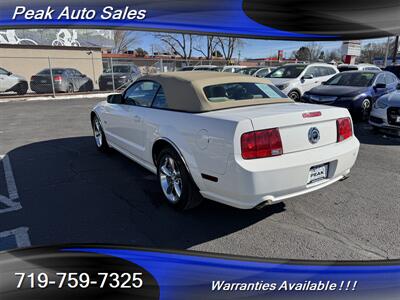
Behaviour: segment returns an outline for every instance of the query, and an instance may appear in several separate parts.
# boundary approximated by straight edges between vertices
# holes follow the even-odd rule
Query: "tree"
[[[325,62],[329,62],[328,63],[332,61],[339,62],[342,60],[342,57],[340,48],[336,49],[333,49],[329,51],[326,51],[325,58]]]
[[[361,54],[359,58],[359,61],[367,63],[373,63],[374,58],[381,57],[381,58],[385,56],[386,52],[386,43],[369,43],[365,45],[364,45],[361,50]],[[393,51],[394,47],[394,43],[391,43],[388,54],[390,55]]]
[[[162,42],[168,49],[171,54],[177,55],[184,59],[189,59],[192,57],[193,47],[193,38],[192,34],[183,34],[185,33],[177,34],[170,34],[158,33],[153,35]]]
[[[304,46],[300,47],[299,50],[297,50],[295,54],[295,58],[301,61],[309,61],[311,62],[319,60],[322,53],[322,48],[323,48],[321,44],[314,42],[310,43],[309,43]]]
[[[309,42],[306,46],[310,51],[311,61],[317,61],[320,57],[322,53],[323,46],[321,44],[314,42],[310,43]]]
[[[123,53],[127,51],[132,45],[133,44],[138,41],[138,40],[137,36],[133,33],[134,32],[128,31],[117,30],[113,32],[114,40],[114,46],[112,50],[112,53]]]
[[[148,52],[143,49],[139,47],[140,48],[137,48],[134,50],[136,54],[136,56],[140,57],[144,57],[148,55]]]
[[[243,47],[244,43],[241,39],[234,37],[217,37],[217,44],[225,60],[230,61],[232,58],[235,50],[239,48]]]
[[[203,40],[203,38],[198,39],[198,42],[194,49],[195,50],[199,52],[207,59],[212,59],[215,53],[217,53],[216,48],[218,45],[218,39],[214,36],[207,36],[206,39],[206,48],[204,49],[202,44]]]
[[[310,51],[307,47],[303,46],[302,46],[295,53],[294,51],[294,56],[297,60],[304,61],[310,61],[311,57]]]

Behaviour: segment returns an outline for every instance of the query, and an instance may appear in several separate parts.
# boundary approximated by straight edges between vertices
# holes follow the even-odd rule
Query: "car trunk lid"
[[[283,147],[283,154],[291,153],[325,146],[337,142],[337,129],[336,120],[343,117],[348,117],[349,113],[346,109],[322,105],[318,105],[301,103],[283,103],[281,104],[275,104],[252,106],[238,108],[212,112],[211,114],[215,117],[226,118],[239,121],[241,119],[250,119],[253,127],[254,131],[275,128],[279,129]]]
[[[266,106],[262,108],[254,115],[249,114],[255,131],[273,127],[279,129],[283,147],[283,154],[301,151],[325,146],[337,142],[337,129],[336,120],[340,117],[346,116],[345,110],[324,106],[318,106],[302,104],[283,104],[285,105]]]

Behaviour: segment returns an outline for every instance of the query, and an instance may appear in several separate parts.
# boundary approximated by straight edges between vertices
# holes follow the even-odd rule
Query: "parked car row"
[[[88,77],[77,70],[72,68],[54,68],[50,70],[49,68],[44,69],[32,76],[29,85],[27,79],[22,76],[15,74],[3,68],[0,68],[0,92],[15,92],[20,95],[26,94],[30,85],[31,91],[38,93],[52,93],[54,85],[54,92],[67,92],[69,93],[81,91],[93,91],[93,81]]]

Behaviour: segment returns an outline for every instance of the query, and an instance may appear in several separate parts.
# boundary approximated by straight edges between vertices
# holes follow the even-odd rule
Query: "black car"
[[[134,65],[126,64],[124,65],[114,65],[112,71],[111,68],[105,70],[103,74],[99,78],[99,86],[100,90],[109,90],[122,89],[126,87],[132,82],[136,80],[141,74],[139,68]]]
[[[386,71],[392,72],[394,74],[400,79],[400,65],[390,65],[386,67],[383,69]]]
[[[53,87],[52,82],[53,80],[54,88],[55,92],[64,92],[71,93],[76,92],[93,91],[93,81],[88,77],[77,70],[72,68],[55,68],[51,70],[47,68],[32,76],[30,83],[31,90],[37,93],[53,93]]]
[[[376,99],[383,95],[396,90],[398,83],[398,79],[392,73],[383,71],[349,71],[337,74],[321,85],[312,89],[304,94],[302,98],[303,102],[337,106],[347,108],[355,117],[363,120],[367,119],[371,110],[372,106]]]

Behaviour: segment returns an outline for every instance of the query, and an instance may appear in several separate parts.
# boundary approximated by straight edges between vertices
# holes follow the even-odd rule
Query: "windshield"
[[[325,83],[325,85],[346,86],[366,87],[371,85],[376,74],[377,73],[367,72],[362,72],[350,73],[344,72],[346,73],[340,73],[336,75],[330,79]]]
[[[306,65],[286,65],[288,66],[283,66],[276,69],[266,76],[266,77],[271,78],[297,78],[303,71],[306,67]]]
[[[55,74],[59,75],[64,74],[62,73],[66,70],[64,69],[54,68],[56,69],[52,69],[52,73],[53,75]],[[42,75],[50,75],[50,69],[45,69],[41,71],[37,74]]]
[[[214,85],[205,87],[204,90],[205,94],[209,101],[214,102],[236,101],[245,100],[255,100],[275,98],[286,98],[288,97],[279,90],[279,89],[272,85],[261,83],[247,83],[230,83]]]
[[[116,73],[130,73],[131,68],[129,67],[131,66],[113,66],[113,72]],[[105,73],[112,73],[111,70],[111,68],[110,68],[106,70]]]

